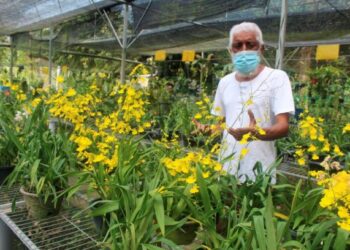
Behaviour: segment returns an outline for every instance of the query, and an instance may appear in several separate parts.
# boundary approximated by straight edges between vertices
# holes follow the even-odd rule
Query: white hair
[[[229,44],[229,49],[230,47],[231,49],[234,38],[235,35],[241,32],[253,32],[256,34],[256,38],[260,45],[262,45],[264,44],[263,39],[262,32],[258,25],[254,23],[250,22],[243,22],[239,24],[233,26],[230,31]]]

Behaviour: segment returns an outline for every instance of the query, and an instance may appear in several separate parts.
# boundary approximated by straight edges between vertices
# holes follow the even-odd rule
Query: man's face
[[[256,38],[256,33],[254,32],[246,31],[242,31],[242,32],[235,34],[230,51],[232,53],[237,53],[246,50],[253,50],[257,51],[260,50],[261,52],[261,48],[262,48]]]

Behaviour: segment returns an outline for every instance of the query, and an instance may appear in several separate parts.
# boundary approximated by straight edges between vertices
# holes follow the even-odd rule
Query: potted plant
[[[8,185],[12,186],[16,184],[21,184],[21,189],[29,215],[34,218],[42,218],[58,212],[63,196],[59,194],[67,187],[67,174],[70,169],[69,167],[74,164],[74,159],[71,154],[73,145],[68,138],[68,134],[64,131],[56,131],[54,132],[50,130],[47,123],[48,117],[47,107],[41,102],[24,123],[24,127],[20,133],[17,133],[5,123],[1,121],[1,127],[8,135],[12,143],[15,144],[18,150],[18,162],[14,170],[8,178]]]
[[[12,172],[13,168],[13,164],[16,159],[17,155],[17,149],[15,144],[9,139],[8,134],[6,134],[4,130],[0,128],[0,185],[2,184],[8,175]],[[6,123],[13,128],[15,127],[14,118],[14,110],[15,106],[11,97],[0,92],[0,120]]]

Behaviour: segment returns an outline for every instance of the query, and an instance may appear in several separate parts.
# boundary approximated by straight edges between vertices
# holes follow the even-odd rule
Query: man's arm
[[[267,141],[278,139],[284,137],[288,135],[289,125],[289,114],[287,113],[282,113],[275,116],[275,122],[271,127],[263,128],[261,129],[265,132],[261,133],[262,132],[257,129],[256,125],[256,121],[254,115],[251,110],[248,110],[248,114],[250,119],[250,122],[248,127],[234,129],[229,127],[228,131],[231,135],[235,137],[236,140],[240,141],[243,137],[244,134],[250,133],[256,138],[260,140]]]
[[[264,132],[266,133],[262,134],[255,130],[253,133],[259,140],[268,141],[277,139],[282,138],[288,135],[289,127],[289,114],[287,113],[282,113],[275,116],[275,122],[271,127],[263,128]]]

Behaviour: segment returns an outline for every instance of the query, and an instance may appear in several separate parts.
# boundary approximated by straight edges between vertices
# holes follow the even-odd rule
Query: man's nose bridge
[[[242,44],[242,48],[243,52],[245,50],[247,50],[246,45],[246,43],[244,41]]]

